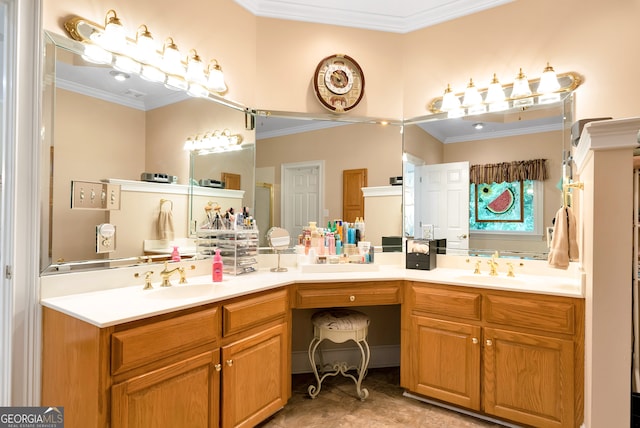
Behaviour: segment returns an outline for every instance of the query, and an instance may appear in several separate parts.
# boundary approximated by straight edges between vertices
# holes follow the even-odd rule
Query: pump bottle
[[[212,278],[213,282],[221,282],[223,278],[223,264],[219,249],[217,247],[213,258],[212,271]]]

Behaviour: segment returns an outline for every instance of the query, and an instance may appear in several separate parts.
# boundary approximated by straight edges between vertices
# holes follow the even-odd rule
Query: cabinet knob
[[[472,343],[474,344],[478,344],[478,339],[474,337],[472,339]]]
[[[222,367],[222,366],[219,362],[218,364],[214,364],[216,365],[214,366],[216,371],[219,372],[221,371]]]
[[[231,359],[227,360],[226,361],[227,366],[231,367],[233,364],[233,360]]]
[[[354,295],[350,295],[352,296],[349,296],[349,300],[352,302],[354,302],[356,298]]]
[[[488,346],[492,346],[492,341],[491,339],[487,339],[486,341],[486,345]]]

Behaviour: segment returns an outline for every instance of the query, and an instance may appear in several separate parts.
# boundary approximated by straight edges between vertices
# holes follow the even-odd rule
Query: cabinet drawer
[[[481,316],[481,294],[477,292],[463,291],[425,286],[414,285],[411,290],[412,294],[413,310],[437,315],[467,319],[472,320],[480,320]]]
[[[576,330],[576,304],[570,300],[559,298],[555,299],[551,297],[543,299],[538,296],[519,297],[498,295],[488,293],[485,298],[484,309],[484,317],[486,322],[530,329],[537,329],[542,331],[569,334],[574,334]]]
[[[237,302],[223,305],[223,336],[226,336],[237,333],[273,319],[286,316],[287,307],[287,290],[280,290],[255,297],[248,298]]]
[[[312,308],[335,307],[374,305],[384,305],[397,304],[401,303],[400,292],[400,285],[397,283],[346,283],[340,286],[332,285],[318,284],[302,285],[297,287],[294,302],[296,308]]]
[[[154,361],[166,356],[179,353],[198,346],[214,342],[218,339],[219,321],[219,313],[217,307],[189,314],[114,333],[111,337],[112,350],[111,355],[111,374],[118,374]]]

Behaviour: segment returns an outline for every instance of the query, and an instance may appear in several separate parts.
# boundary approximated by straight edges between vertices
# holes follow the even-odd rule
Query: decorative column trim
[[[640,128],[640,118],[636,118],[614,119],[610,120],[596,121],[586,124],[580,137],[579,143],[574,154],[574,158],[579,174],[585,164],[591,151],[600,150],[609,150],[636,146],[638,131]]]

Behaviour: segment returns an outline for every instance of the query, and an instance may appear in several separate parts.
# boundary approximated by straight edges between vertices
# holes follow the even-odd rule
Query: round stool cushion
[[[311,319],[314,327],[324,329],[339,331],[350,331],[359,330],[368,327],[370,321],[368,316],[361,312],[355,310],[340,308],[335,308],[315,312]]]

